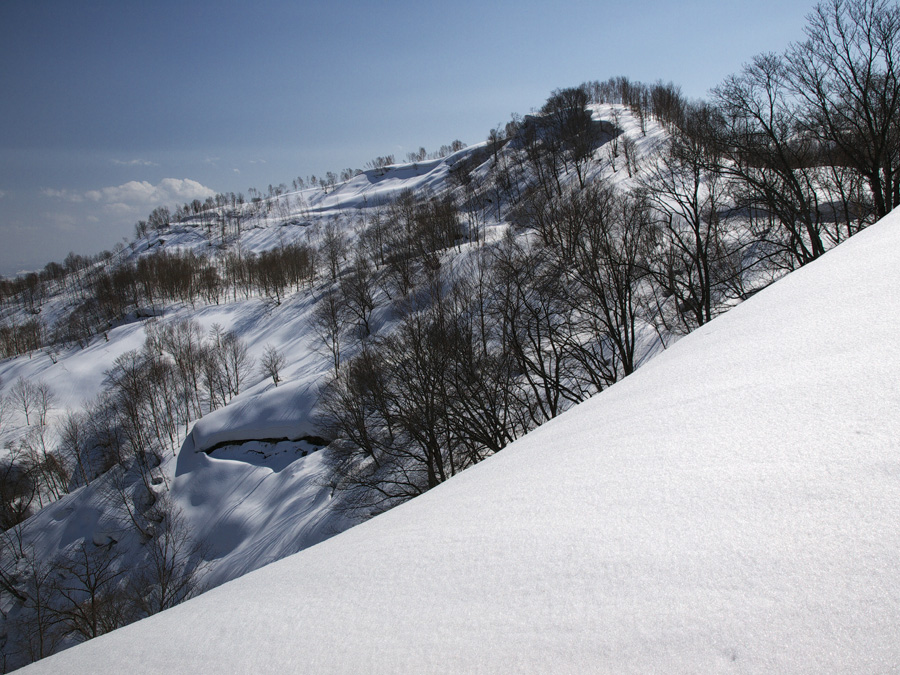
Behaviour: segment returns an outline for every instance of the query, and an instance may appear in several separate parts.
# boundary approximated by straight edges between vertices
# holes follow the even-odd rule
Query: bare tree
[[[887,0],[827,0],[817,5],[808,18],[805,41],[792,45],[786,56],[792,89],[803,102],[802,115],[805,128],[825,143],[836,145],[844,159],[865,176],[874,199],[876,216],[881,218],[900,203],[900,6]]]
[[[382,207],[378,207],[370,214],[368,226],[361,235],[361,243],[365,248],[369,259],[374,265],[376,269],[382,268],[385,264],[387,249],[389,223],[385,211]]]
[[[0,593],[7,593],[13,600],[24,602],[26,598],[22,591],[17,587],[19,580],[18,562],[27,554],[21,525],[4,528],[4,530],[0,535]]]
[[[60,449],[70,457],[77,469],[77,474],[84,485],[90,484],[93,473],[88,452],[87,424],[84,414],[69,410],[61,422],[60,439]]]
[[[347,442],[336,444],[329,460],[332,465],[334,487],[346,491],[353,510],[367,515],[387,509],[398,503],[422,493],[453,475],[462,468],[458,448],[449,426],[448,375],[452,348],[439,323],[424,314],[412,314],[406,318],[397,332],[379,344],[376,351],[366,349],[339,372],[323,400],[330,419],[325,425]]]
[[[13,645],[13,658],[22,663],[33,662],[54,653],[64,637],[65,630],[60,613],[58,585],[61,570],[57,562],[38,559],[32,547],[22,546],[21,541],[14,543],[7,531],[2,544],[4,556],[3,565],[9,565],[15,572],[16,585],[3,583],[4,590],[11,591],[20,606],[20,610],[13,621],[11,627],[18,638]],[[7,581],[12,581],[7,569],[3,576]]]
[[[8,395],[11,402],[25,417],[26,425],[31,425],[32,415],[38,411],[42,406],[42,402],[50,402],[42,394],[43,388],[29,380],[19,377],[12,387]]]
[[[657,232],[649,200],[644,192],[638,191],[622,195],[606,187],[595,184],[570,197],[562,234],[567,243],[561,248],[572,252],[572,258],[560,260],[560,267],[572,282],[575,292],[573,296],[581,313],[579,325],[590,340],[576,343],[575,352],[577,360],[582,363],[586,375],[598,390],[633,372],[637,365],[636,350],[642,303],[639,290],[646,277],[650,253],[657,242]]]
[[[154,512],[153,519],[157,523],[151,539],[145,544],[146,560],[129,581],[136,603],[146,615],[151,615],[174,606],[202,592],[201,577],[206,568],[202,557],[203,549],[192,538],[181,511],[165,498],[160,498],[153,507]]]
[[[340,290],[343,302],[348,312],[356,321],[361,338],[367,338],[371,333],[370,321],[372,313],[376,306],[374,290],[374,276],[368,260],[362,253],[358,251],[347,274],[341,279]]]
[[[224,369],[220,358],[212,344],[205,344],[201,352],[202,362],[202,377],[208,405],[210,412],[227,403],[228,397],[225,382]]]
[[[265,376],[271,377],[275,386],[281,381],[280,373],[286,362],[286,356],[273,345],[266,345],[263,356],[260,361],[260,369]]]
[[[84,640],[91,639],[128,623],[133,619],[133,608],[122,588],[122,583],[126,570],[121,560],[121,555],[112,545],[99,547],[91,543],[81,542],[70,556],[60,561],[60,577],[56,585],[61,598],[60,619],[67,633]]]
[[[582,86],[555,90],[543,107],[542,112],[550,121],[547,133],[554,136],[554,143],[548,143],[552,147],[561,147],[564,166],[567,172],[569,163],[574,167],[580,188],[585,186],[586,170],[592,158],[594,150],[599,140],[599,126],[593,122],[591,113],[587,108],[589,97],[586,87]]]
[[[325,293],[314,309],[312,320],[313,326],[322,343],[331,357],[335,371],[339,370],[341,363],[343,334],[347,319],[347,309],[338,293],[333,290]]]
[[[58,499],[68,491],[69,474],[64,462],[58,451],[51,449],[48,438],[49,428],[43,425],[35,425],[29,429],[26,435],[19,440],[19,447],[23,450],[33,478],[39,482],[38,499],[42,505],[46,490],[53,500]]]
[[[55,405],[56,399],[55,395],[47,383],[40,381],[35,384],[35,391],[34,398],[36,403],[35,410],[37,418],[37,424],[41,426],[47,426],[49,423],[49,414]]]
[[[531,411],[517,379],[518,363],[509,353],[497,348],[503,343],[481,304],[491,296],[489,287],[478,290],[477,283],[485,281],[490,272],[484,266],[448,288],[448,280],[433,286],[428,304],[410,312],[393,335],[367,341],[359,353],[343,365],[323,392],[324,425],[336,440],[329,455],[333,487],[341,492],[341,505],[353,513],[368,516],[421,493],[502,448],[528,427]]]
[[[528,399],[532,427],[559,415],[568,405],[582,401],[594,391],[584,389],[574,348],[573,334],[577,331],[578,315],[564,271],[558,264],[559,258],[556,252],[539,244],[527,245],[510,239],[496,250],[493,262],[495,299],[492,311],[495,320],[500,326],[505,349],[514,357]]]
[[[751,226],[774,263],[789,268],[806,264],[824,253],[823,230],[823,211],[819,202],[820,187],[817,183],[819,144],[801,129],[796,106],[790,96],[787,63],[777,55],[767,54],[755,57],[739,75],[732,76],[714,90],[715,100],[723,114],[722,149],[728,161],[721,165],[723,171],[738,180],[734,194],[738,202],[751,216]],[[753,214],[760,211],[768,215],[757,227],[753,227]],[[770,218],[778,224],[778,228],[771,228]]]
[[[203,330],[195,320],[180,320],[162,327],[159,342],[160,346],[171,355],[175,365],[177,376],[177,389],[184,406],[185,425],[192,419],[202,416],[202,408],[200,399],[201,391]]]
[[[337,280],[341,264],[346,254],[346,238],[334,220],[325,224],[320,251],[322,256],[326,262],[328,268],[333,282]]]
[[[690,330],[709,321],[720,307],[724,286],[718,262],[729,257],[729,246],[741,244],[726,236],[727,218],[725,207],[726,187],[716,142],[717,117],[714,110],[706,105],[687,107],[684,124],[674,133],[670,143],[642,182],[648,197],[661,215],[663,247],[659,252],[652,267],[656,281],[674,301],[679,322],[684,330]]]
[[[221,386],[225,388],[223,393],[224,399],[223,404],[240,393],[242,387],[253,369],[253,359],[249,354],[248,346],[232,331],[224,331],[218,324],[214,324],[209,333],[208,340],[214,359],[218,364],[218,372],[222,379]]]
[[[227,385],[232,396],[238,395],[250,374],[253,367],[253,359],[250,355],[246,344],[232,330],[225,334],[222,344],[224,351],[224,363]]]
[[[31,506],[37,496],[39,488],[35,475],[35,469],[20,444],[9,444],[6,448],[6,454],[0,462],[0,529],[5,530],[23,522],[31,513]]]

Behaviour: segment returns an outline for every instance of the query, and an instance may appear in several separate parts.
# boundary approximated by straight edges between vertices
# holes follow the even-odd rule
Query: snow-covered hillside
[[[564,414],[472,469],[408,503],[327,541],[213,590],[195,600],[34,664],[25,672],[666,672],[892,672],[900,668],[900,585],[898,508],[900,504],[900,361],[898,357],[900,216],[896,213],[691,334],[624,381]]]
[[[308,290],[293,293],[278,303],[263,295],[213,304],[177,303],[155,309],[153,323],[167,325],[186,320],[196,321],[204,332],[215,326],[233,332],[248,345],[250,356],[258,362],[269,344],[286,356],[282,385],[274,388],[270,379],[255,371],[246,388],[226,405],[194,423],[180,450],[165,456],[159,469],[160,491],[168,489],[172,502],[182,511],[187,528],[205,543],[206,585],[214,586],[327,538],[354,523],[329,507],[333,494],[324,486],[322,458],[300,440],[320,433],[311,420],[320,387],[331,373],[331,361],[313,325],[313,313],[330,285],[326,279]],[[366,171],[328,191],[311,189],[282,196],[247,222],[228,246],[250,255],[298,241],[318,248],[329,226],[339,229],[349,251],[376,212],[403,194],[432,195],[453,189],[447,175],[460,162],[471,162],[475,175],[487,171],[484,142],[439,159]],[[145,344],[147,320],[135,318],[94,338],[86,348],[59,347],[0,362],[0,394],[7,394],[19,379],[49,384],[56,398],[51,420],[60,421],[68,411],[80,412],[106,388],[105,373],[120,356]],[[46,560],[80,541],[129,540],[130,525],[120,506],[108,500],[109,482],[102,479],[48,506],[26,522],[25,537]],[[219,254],[222,244],[198,222],[173,225],[164,232],[149,233],[118,254],[122,260],[135,260],[160,250]],[[636,156],[652,157],[666,136],[660,124],[648,121],[642,134],[639,123],[624,106],[594,106],[595,120],[615,119],[625,135],[634,141]],[[506,218],[498,220],[495,204],[484,202],[478,237],[481,243],[497,241],[508,228]],[[591,173],[613,184],[629,183],[628,173],[605,164],[606,148],[600,147]],[[372,318],[373,332],[389,333],[398,318],[391,303],[381,297]],[[0,431],[0,445],[15,442],[28,431],[24,418],[10,410]],[[67,308],[62,295],[47,298],[42,313],[45,321],[55,321]],[[463,245],[444,255],[456,265],[478,249],[479,241]],[[277,447],[272,441],[288,441]]]
[[[181,452],[164,457],[159,472],[174,504],[184,513],[186,527],[205,542],[205,585],[215,585],[329,537],[353,523],[329,509],[330,491],[322,485],[323,468],[316,447],[299,440],[319,433],[309,419],[320,386],[330,373],[330,361],[312,325],[311,315],[327,284],[289,296],[278,304],[264,296],[199,306],[175,303],[156,312],[155,322],[170,325],[179,321],[196,321],[204,332],[215,326],[235,333],[247,346],[251,358],[258,362],[269,344],[285,355],[281,387],[254,369],[248,387],[226,405],[194,423]],[[474,146],[443,159],[364,172],[329,192],[314,188],[278,199],[281,208],[256,219],[230,245],[248,254],[261,253],[297,240],[317,247],[325,224],[335,224],[349,244],[358,236],[356,225],[372,209],[385,205],[404,191],[417,190],[421,195],[445,188],[448,168],[480,147]],[[106,372],[124,353],[142,348],[146,338],[147,319],[123,323],[94,338],[87,347],[59,347],[0,362],[0,398],[10,392],[18,380],[47,383],[55,398],[50,422],[59,422],[68,411],[80,412],[106,388]],[[41,558],[50,558],[80,540],[128,539],[129,522],[123,522],[120,505],[110,504],[108,481],[101,479],[42,509],[26,523],[25,536]],[[151,233],[118,254],[121,259],[135,259],[161,249],[206,254],[217,250],[200,225],[174,225],[163,234]],[[0,448],[14,444],[30,429],[9,404],[0,433]],[[45,321],[55,321],[67,308],[61,296],[46,299],[42,314]],[[372,325],[378,329],[392,321],[390,307],[376,310]],[[9,451],[0,449],[0,459]]]

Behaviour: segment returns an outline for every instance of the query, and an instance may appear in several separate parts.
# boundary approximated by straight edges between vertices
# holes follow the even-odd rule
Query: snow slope
[[[900,319],[900,213],[896,213],[685,338],[633,375],[423,496],[289,558],[214,589],[197,599],[32,665],[25,672],[637,672],[894,672],[900,669],[900,522],[900,370],[896,334]]]

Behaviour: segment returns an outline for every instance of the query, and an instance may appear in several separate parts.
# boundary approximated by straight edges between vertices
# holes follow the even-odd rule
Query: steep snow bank
[[[323,483],[325,472],[319,447],[302,440],[315,434],[315,430],[310,421],[310,412],[314,402],[315,385],[295,382],[248,397],[206,416],[197,422],[179,452],[171,494],[193,531],[201,533],[208,548],[206,557],[211,563],[206,583],[216,585],[317,543],[353,524],[331,509],[331,492]]]
[[[179,457],[179,472],[185,459],[190,461],[189,469],[175,478],[171,494],[188,522],[192,532],[202,532],[207,546],[206,557],[212,564],[204,582],[214,586],[324,540],[352,524],[331,508],[331,492],[321,484],[324,471],[322,454],[317,447],[301,442],[254,442],[223,447],[209,454],[194,452],[189,439]]]
[[[316,430],[311,421],[311,412],[316,400],[316,386],[308,381],[293,382],[250,396],[245,397],[226,407],[210,413],[195,423],[180,454],[177,475],[187,470],[181,465],[185,462],[191,464],[194,453],[205,451],[224,442],[258,439],[296,439],[315,434]]]

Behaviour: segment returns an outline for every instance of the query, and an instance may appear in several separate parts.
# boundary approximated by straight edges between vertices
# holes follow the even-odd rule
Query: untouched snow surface
[[[212,590],[197,599],[32,665],[25,672],[109,673],[336,672],[661,672],[896,672],[900,667],[900,366],[897,330],[900,325],[900,213],[896,213],[685,338],[630,377],[425,495],[305,551]]]

